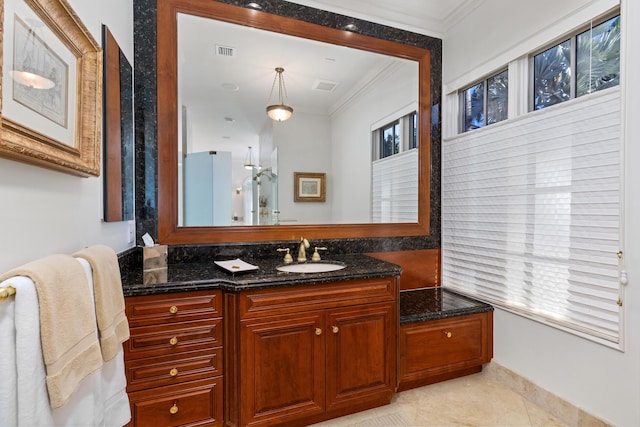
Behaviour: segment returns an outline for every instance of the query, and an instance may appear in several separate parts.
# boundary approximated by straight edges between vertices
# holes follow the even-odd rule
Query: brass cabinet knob
[[[448,331],[443,331],[443,333],[447,336],[445,337],[450,338],[452,337],[452,333]]]
[[[169,312],[172,314],[176,314],[178,311],[178,307],[174,305],[170,307]]]
[[[178,412],[178,408],[176,403],[174,403],[172,407],[171,407],[169,411],[171,415],[172,414],[176,414]]]
[[[321,335],[322,333],[322,329],[320,328],[316,328],[315,330],[315,334],[317,335]]]
[[[336,334],[339,332],[339,327],[337,326],[332,326],[332,331],[335,335]]]
[[[173,337],[169,340],[169,344],[172,346],[174,346],[178,343],[178,339],[177,337]]]
[[[178,372],[178,369],[174,368],[170,370],[169,374],[172,378],[173,377],[177,376]]]

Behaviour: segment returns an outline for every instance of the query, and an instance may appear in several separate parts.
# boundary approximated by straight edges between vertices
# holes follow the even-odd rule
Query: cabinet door
[[[330,310],[327,314],[327,335],[326,339],[327,351],[327,370],[326,374],[327,388],[327,410],[338,410],[359,405],[370,406],[373,401],[379,405],[382,400],[388,402],[395,390],[396,352],[396,338],[395,303],[384,303]]]
[[[319,311],[241,321],[240,331],[241,349],[240,374],[240,395],[243,399],[240,425],[258,425],[289,422],[324,412],[324,347],[323,313]]]

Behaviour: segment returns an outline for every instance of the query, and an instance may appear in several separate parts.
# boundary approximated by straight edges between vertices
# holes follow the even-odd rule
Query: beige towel
[[[74,253],[73,256],[86,259],[90,263],[93,273],[93,281],[95,301],[95,309],[103,361],[110,361],[122,348],[122,343],[129,338],[129,327],[125,312],[125,306],[119,266],[116,253],[110,247],[103,245],[95,245]]]
[[[46,381],[51,407],[56,408],[64,405],[83,379],[101,367],[103,363],[97,333],[95,311],[88,282],[83,268],[77,260],[68,255],[51,255],[16,268],[0,276],[0,282],[14,276],[26,276],[32,279],[37,289],[40,320],[40,336],[46,371]]]

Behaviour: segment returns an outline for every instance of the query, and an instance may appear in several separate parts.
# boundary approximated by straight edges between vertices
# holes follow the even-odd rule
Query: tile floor
[[[389,427],[414,426],[567,426],[565,424],[535,404],[527,400],[517,393],[495,381],[491,376],[485,372],[402,392],[395,395],[391,404],[381,407],[317,424],[314,426],[347,427]]]

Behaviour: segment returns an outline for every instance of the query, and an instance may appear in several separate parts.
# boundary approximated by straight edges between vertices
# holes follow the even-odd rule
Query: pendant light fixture
[[[284,68],[280,67],[275,68],[276,73],[269,98],[271,100],[277,79],[278,83],[278,104],[270,105],[266,108],[267,115],[272,119],[276,121],[284,121],[290,118],[293,113],[293,108],[289,106],[285,105],[286,97],[286,90],[283,77]]]
[[[255,167],[255,164],[253,163],[252,148],[250,145],[248,148],[247,156],[246,154],[244,165],[245,169],[250,170]]]
[[[44,52],[45,47],[41,38],[38,36],[33,28],[19,20],[16,20],[16,33],[26,32],[25,42],[21,51],[16,52],[21,56],[21,64],[15,65],[11,73],[13,80],[20,84],[33,89],[52,89],[56,83],[45,75]],[[34,21],[29,24],[36,26],[44,26],[43,23]]]

